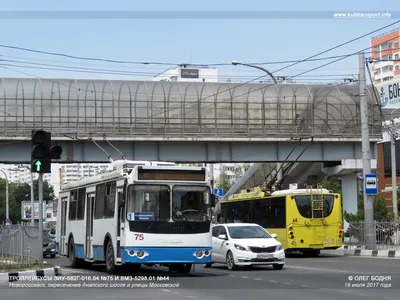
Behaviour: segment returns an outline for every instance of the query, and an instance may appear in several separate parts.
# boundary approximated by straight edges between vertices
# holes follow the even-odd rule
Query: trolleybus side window
[[[69,220],[76,220],[77,204],[77,190],[74,190],[70,192],[69,210]]]
[[[296,195],[295,198],[296,203],[299,213],[305,218],[312,218],[311,198],[309,195]]]
[[[104,217],[107,218],[113,218],[115,214],[115,209],[116,189],[116,182],[111,182],[113,183],[108,183],[106,184],[106,188],[104,212]]]
[[[105,191],[106,192],[105,184],[100,184],[96,186],[95,205],[95,211],[94,218],[97,219],[102,219],[104,216]]]
[[[269,198],[261,200],[259,206],[255,207],[256,213],[255,211],[256,218],[258,222],[257,223],[264,227],[269,228],[284,228],[286,224],[286,212],[285,197],[279,197],[275,198]]]
[[[86,189],[82,188],[78,190],[77,189],[78,195],[77,200],[77,205],[76,220],[84,220],[85,204]]]

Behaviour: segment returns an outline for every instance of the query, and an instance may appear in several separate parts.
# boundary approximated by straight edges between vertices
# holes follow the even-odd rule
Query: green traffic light
[[[40,160],[37,160],[34,165],[35,165],[36,169],[36,172],[40,172],[41,171],[41,167],[42,163]]]

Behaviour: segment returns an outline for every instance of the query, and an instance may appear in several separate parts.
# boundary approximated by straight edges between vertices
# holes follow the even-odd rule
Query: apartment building
[[[400,28],[392,31],[372,38],[371,41],[371,57],[373,61],[372,65],[373,81],[374,84],[384,83],[384,82],[400,77],[400,50],[399,46],[400,42]]]

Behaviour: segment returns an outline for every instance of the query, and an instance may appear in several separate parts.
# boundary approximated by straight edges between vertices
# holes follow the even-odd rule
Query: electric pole
[[[376,238],[374,225],[373,206],[373,195],[368,195],[366,190],[367,184],[366,174],[371,174],[370,142],[369,133],[369,124],[368,107],[366,99],[366,63],[364,54],[362,51],[359,55],[359,87],[360,101],[361,129],[362,149],[363,171],[364,186],[363,190],[364,198],[364,225],[365,223],[364,232],[367,249],[372,250],[376,249]],[[355,202],[358,199],[354,199]]]

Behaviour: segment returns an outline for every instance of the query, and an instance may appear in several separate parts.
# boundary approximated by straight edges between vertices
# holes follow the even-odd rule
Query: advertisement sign
[[[184,68],[186,69],[181,69],[181,78],[199,78],[199,69],[188,69]]]
[[[381,100],[381,104],[382,108],[389,109],[393,109],[400,108],[400,80],[398,79],[395,81],[393,81],[378,88],[378,92],[380,93]]]
[[[31,201],[22,201],[21,204],[21,219],[23,220],[27,220],[31,219],[32,210]],[[34,213],[34,219],[39,219],[39,203],[40,202],[36,201],[34,203],[33,215]],[[43,202],[43,218],[45,221],[46,217],[46,204],[47,203]]]
[[[53,217],[57,217],[58,200],[59,199],[54,199],[53,202]]]

